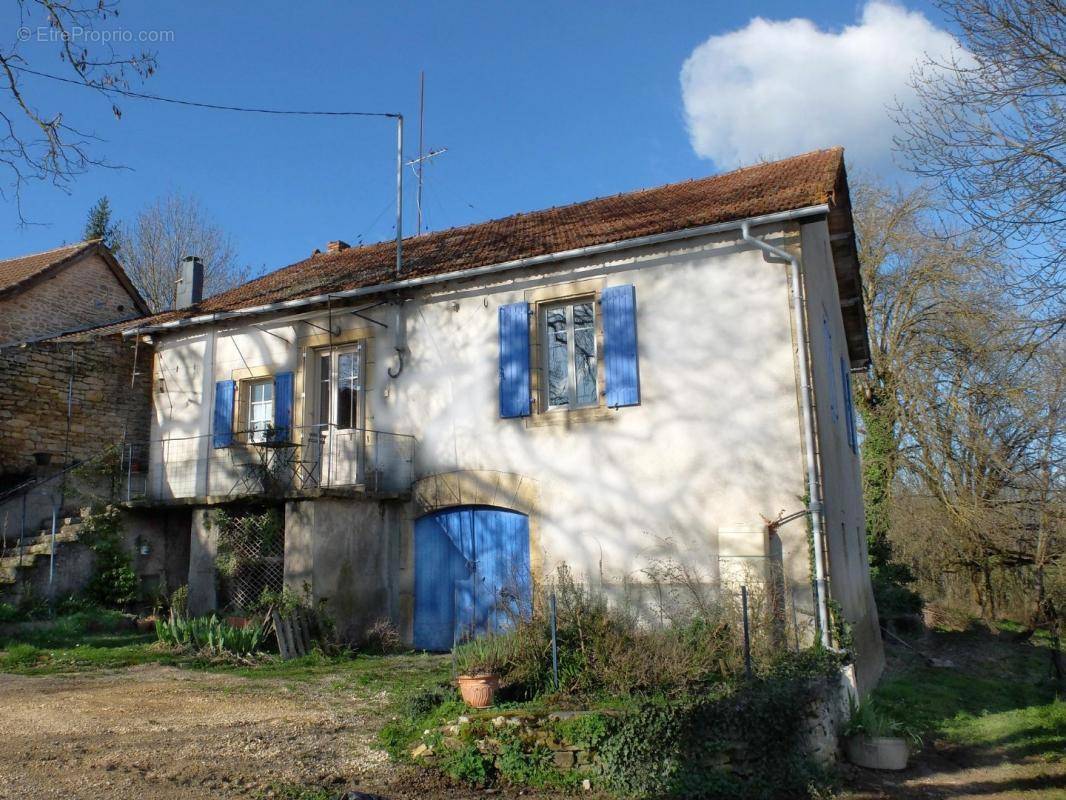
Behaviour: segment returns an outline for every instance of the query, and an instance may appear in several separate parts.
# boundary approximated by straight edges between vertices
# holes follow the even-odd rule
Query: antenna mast
[[[420,73],[419,129],[418,162],[418,182],[416,203],[417,209],[417,219],[416,236],[421,234],[422,214],[423,172],[424,113],[424,100],[425,78],[424,69]]]
[[[395,266],[397,277],[402,273],[402,235],[403,171],[403,114],[397,114],[397,187],[396,210],[396,262]]]

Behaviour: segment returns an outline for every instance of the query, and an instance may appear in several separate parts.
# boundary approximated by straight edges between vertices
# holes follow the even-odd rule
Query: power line
[[[59,82],[138,99],[155,101],[178,105],[214,110],[275,115],[302,116],[371,117],[379,117],[396,119],[401,118],[402,114],[397,113],[354,111],[298,110],[275,109],[225,105],[172,98],[80,81],[15,65],[8,65],[13,70]]]

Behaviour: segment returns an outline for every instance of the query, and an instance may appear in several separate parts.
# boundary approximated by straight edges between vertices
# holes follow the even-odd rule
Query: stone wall
[[[34,452],[52,453],[52,466],[61,465],[67,445],[68,384],[74,374],[69,436],[70,458],[78,461],[95,456],[123,439],[147,443],[150,428],[152,352],[150,346],[140,345],[137,356],[139,374],[131,386],[134,369],[134,345],[116,336],[39,342],[0,348],[0,487],[35,471]]]
[[[44,337],[132,318],[139,315],[135,302],[100,256],[92,253],[11,297],[0,300],[0,346]]]
[[[559,785],[589,789],[606,789],[608,771],[599,750],[607,740],[602,738],[596,743],[579,737],[587,736],[589,728],[581,724],[584,717],[612,718],[627,713],[619,709],[536,711],[488,709],[468,712],[433,730],[427,730],[409,754],[412,759],[430,765],[440,766],[449,759],[449,755],[471,745],[485,762],[488,770],[514,783],[517,776],[507,776],[507,753],[516,747],[532,758],[530,763],[549,763],[555,771]],[[794,754],[826,768],[839,759],[839,735],[847,721],[850,707],[848,699],[856,696],[855,668],[852,664],[841,669],[838,677],[812,679],[795,746],[799,752],[778,754],[782,759]],[[738,738],[716,743],[713,769],[746,781],[754,778],[765,763],[766,753],[751,750],[750,744]]]

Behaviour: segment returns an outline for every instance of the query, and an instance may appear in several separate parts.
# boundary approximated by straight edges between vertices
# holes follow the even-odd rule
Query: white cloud
[[[755,17],[742,29],[711,37],[695,49],[683,66],[680,77],[688,132],[695,152],[724,168],[840,144],[846,147],[849,161],[863,168],[882,169],[891,164],[891,141],[895,126],[887,111],[897,100],[906,104],[913,94],[907,85],[913,67],[925,54],[941,56],[957,46],[950,34],[934,26],[924,15],[878,0],[872,0],[863,9],[859,23],[834,32],[819,29],[807,18],[776,21]]]

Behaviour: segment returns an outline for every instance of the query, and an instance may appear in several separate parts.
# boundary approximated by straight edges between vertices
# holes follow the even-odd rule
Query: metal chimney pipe
[[[204,268],[201,259],[196,256],[186,256],[181,261],[176,288],[174,309],[184,309],[200,303],[203,298]]]

